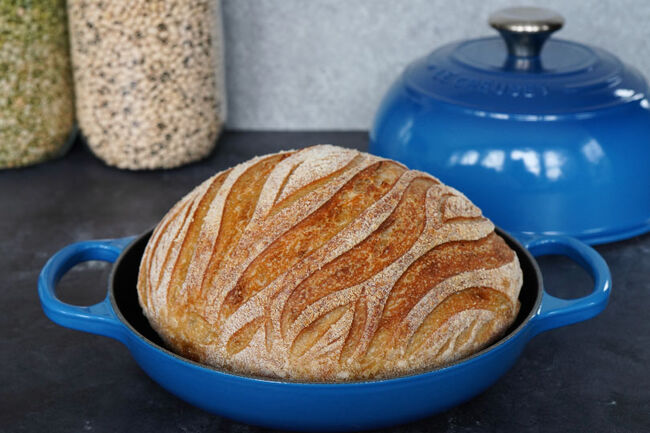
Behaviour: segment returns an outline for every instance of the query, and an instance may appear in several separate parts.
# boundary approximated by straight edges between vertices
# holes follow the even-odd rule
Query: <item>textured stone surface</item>
[[[0,172],[0,273],[3,277],[0,300],[0,432],[153,432],[170,431],[201,432],[260,432],[264,430],[223,419],[190,406],[164,391],[141,371],[125,347],[116,341],[59,327],[45,317],[39,305],[36,287],[37,276],[48,257],[66,244],[85,239],[117,237],[140,233],[152,227],[182,195],[214,172],[259,154],[327,142],[365,150],[367,139],[365,133],[226,133],[214,154],[207,160],[177,170],[136,173],[109,169],[78,144],[66,158],[27,169]],[[389,431],[402,433],[429,432],[591,432],[639,433],[650,427],[650,378],[647,365],[650,358],[650,321],[646,320],[650,297],[650,233],[630,240],[597,247],[610,265],[613,275],[613,292],[609,306],[600,316],[586,322],[544,333],[531,341],[513,368],[491,388],[473,400],[441,414]],[[62,281],[57,291],[65,302],[87,305],[99,302],[105,295],[109,267],[99,262],[91,262],[74,268]],[[540,260],[549,292],[558,296],[580,296],[589,292],[591,284],[585,272],[567,259],[551,257]]]
[[[488,0],[480,1],[411,0],[407,1],[379,0],[223,0],[226,41],[226,61],[229,104],[228,127],[242,129],[367,129],[381,98],[390,84],[407,64],[442,44],[456,40],[497,34],[487,25],[487,16],[498,8],[523,4],[541,5],[559,11],[566,19],[565,27],[556,36],[605,48],[619,55],[622,60],[640,69],[646,76],[650,76],[650,28],[647,23],[650,12],[650,2],[643,0],[608,0],[585,2],[557,0],[537,1]]]

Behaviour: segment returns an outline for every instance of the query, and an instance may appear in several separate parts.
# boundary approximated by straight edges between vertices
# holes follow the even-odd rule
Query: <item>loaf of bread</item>
[[[215,175],[191,191],[166,214],[151,236],[141,262],[138,284],[139,303],[151,324],[171,349],[185,357],[232,372],[302,381],[338,381],[393,377],[438,367],[478,351],[502,335],[517,315],[522,274],[516,254],[494,231],[494,226],[465,196],[426,173],[410,170],[394,161],[330,145],[319,146],[258,157]]]

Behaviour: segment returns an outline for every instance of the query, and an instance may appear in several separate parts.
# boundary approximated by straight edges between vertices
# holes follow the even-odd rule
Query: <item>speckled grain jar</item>
[[[68,0],[68,12],[77,109],[79,126],[91,150],[109,165],[132,170],[176,167],[206,157],[213,148],[225,120],[225,100],[220,2],[216,0],[137,0],[130,1]]]

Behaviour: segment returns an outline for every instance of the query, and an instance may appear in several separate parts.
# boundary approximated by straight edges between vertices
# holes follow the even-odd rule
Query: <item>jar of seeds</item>
[[[73,89],[69,53],[65,0],[0,0],[0,168],[11,168],[33,164],[63,154],[72,140],[74,121]]]
[[[78,123],[90,149],[109,165],[129,169],[171,168],[203,158],[212,150],[225,119],[225,101],[220,4],[219,0],[139,0],[121,1],[99,0],[68,0],[68,8]]]

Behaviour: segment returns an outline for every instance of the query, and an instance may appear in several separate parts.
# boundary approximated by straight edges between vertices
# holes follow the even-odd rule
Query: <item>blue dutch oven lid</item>
[[[647,91],[646,82],[639,72],[626,66],[617,58],[605,50],[565,40],[547,38],[565,23],[561,16],[551,11],[531,8],[511,8],[497,12],[490,17],[490,25],[500,32],[501,36],[462,41],[443,46],[410,66],[405,72],[405,83],[412,96],[450,104],[470,111],[519,116],[572,116],[643,99]]]
[[[610,242],[650,231],[650,172],[647,165],[650,160],[650,108],[645,77],[607,51],[578,43],[548,37],[565,23],[556,12],[538,8],[522,7],[502,10],[491,15],[489,23],[502,35],[452,43],[439,48],[409,65],[393,84],[383,99],[370,132],[369,152],[403,162],[411,168],[427,171],[466,194],[496,224],[518,237],[538,235],[570,235],[590,243]]]

